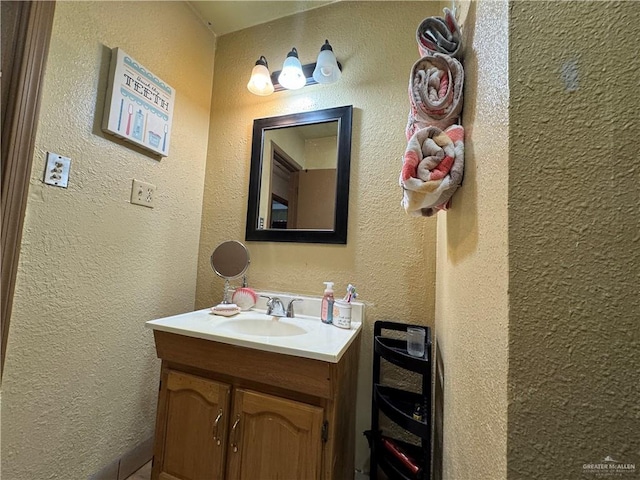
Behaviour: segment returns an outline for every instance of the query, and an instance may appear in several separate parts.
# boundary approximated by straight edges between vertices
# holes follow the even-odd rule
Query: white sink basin
[[[350,344],[359,334],[364,316],[364,305],[359,302],[353,302],[351,329],[344,329],[331,325],[323,324],[318,316],[320,312],[320,297],[313,297],[267,292],[263,293],[268,296],[278,296],[286,306],[292,298],[304,298],[303,302],[296,304],[296,318],[275,318],[266,314],[266,299],[260,298],[259,303],[253,310],[241,312],[231,317],[213,315],[209,308],[149,321],[146,326],[153,330],[182,335],[259,350],[267,351],[337,363]]]
[[[265,319],[259,318],[243,318],[226,320],[217,325],[217,330],[225,332],[256,336],[277,337],[281,337],[303,335],[309,332],[297,324],[288,323],[284,320],[274,317]]]

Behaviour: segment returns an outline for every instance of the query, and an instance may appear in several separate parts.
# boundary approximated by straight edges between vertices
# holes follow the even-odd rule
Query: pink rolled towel
[[[446,54],[453,57],[460,58],[462,54],[462,36],[458,25],[454,15],[450,9],[444,8],[444,18],[435,16],[426,18],[422,21],[417,30],[416,37],[419,52],[421,56],[436,52]]]
[[[400,177],[400,184],[403,189],[403,198],[401,203],[408,214],[419,216],[430,216],[440,209],[445,209],[448,201],[461,183],[464,169],[464,128],[459,125],[452,125],[444,131],[437,127],[429,127],[418,130],[409,140],[403,159],[403,165]]]
[[[417,130],[430,126],[435,126],[443,130],[456,123],[462,110],[463,100],[464,70],[460,62],[454,58],[442,54],[436,53],[424,57],[417,61],[412,68],[408,90],[410,103],[410,109],[406,131],[407,141]]]

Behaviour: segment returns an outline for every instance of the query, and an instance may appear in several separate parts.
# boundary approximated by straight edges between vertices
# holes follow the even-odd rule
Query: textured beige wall
[[[463,124],[465,128],[465,175],[462,188],[454,195],[451,211],[438,214],[436,336],[444,367],[444,397],[442,478],[454,480],[492,480],[506,477],[507,356],[508,352],[508,282],[507,203],[509,118],[508,113],[508,6],[506,0],[473,2],[463,19],[465,83]]]
[[[35,153],[2,389],[2,467],[4,479],[16,480],[85,478],[153,434],[159,369],[150,331],[143,326],[147,320],[193,309],[213,70],[214,38],[183,2],[67,2],[57,2],[35,149]],[[160,161],[136,149],[106,138],[100,129],[111,47],[119,46],[177,89],[170,156]],[[69,189],[61,189],[40,183],[47,150],[72,157]],[[149,209],[129,204],[132,177],[157,185],[156,209]]]
[[[305,141],[305,160],[307,168],[312,169],[328,169],[335,168],[335,160],[337,157],[337,149],[338,143],[337,136],[331,136],[320,138],[310,139]]]
[[[637,54],[640,19],[639,2],[513,2],[510,17],[510,120],[511,124],[509,178],[510,329],[509,370],[508,470],[510,479],[594,478],[594,474],[583,473],[584,463],[601,463],[606,456],[637,466],[635,474],[621,474],[623,478],[640,477],[640,327],[638,322],[640,273],[640,177],[638,165],[640,59]]]
[[[344,105],[354,105],[348,244],[330,245],[248,242],[252,262],[248,273],[250,285],[258,289],[322,295],[323,281],[334,280],[339,295],[349,282],[356,285],[363,301],[367,302],[367,320],[364,328],[357,412],[357,468],[361,467],[368,454],[368,447],[361,432],[369,427],[372,325],[376,319],[391,319],[433,325],[435,270],[435,219],[409,218],[400,207],[401,194],[398,177],[406,142],[404,132],[408,110],[407,85],[410,68],[418,57],[414,31],[424,17],[439,13],[438,5],[430,2],[340,2],[332,5],[219,38],[217,48],[198,275],[197,307],[206,307],[220,301],[223,285],[214,275],[209,265],[209,256],[217,244],[228,239],[244,240],[252,126],[252,119]],[[254,96],[247,91],[246,84],[253,64],[260,55],[266,55],[272,70],[279,69],[288,51],[296,45],[303,63],[313,62],[325,38],[329,39],[345,70],[338,84],[307,87],[302,90],[276,93],[268,97]]]

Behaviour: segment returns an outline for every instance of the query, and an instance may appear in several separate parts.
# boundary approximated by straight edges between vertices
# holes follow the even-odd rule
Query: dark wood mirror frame
[[[343,244],[347,244],[347,233],[351,148],[353,106],[348,106],[339,107],[254,120],[253,130],[247,218],[245,240],[252,241],[288,242]],[[258,223],[261,181],[263,141],[265,131],[275,129],[296,126],[322,123],[338,121],[338,139],[336,195],[333,230],[281,229],[258,229]]]

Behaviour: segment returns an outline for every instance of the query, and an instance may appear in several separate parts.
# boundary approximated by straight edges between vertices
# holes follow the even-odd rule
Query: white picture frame
[[[164,157],[168,156],[171,134],[173,111],[175,100],[175,90],[139,63],[120,48],[112,48],[112,53],[102,127],[104,131]]]

